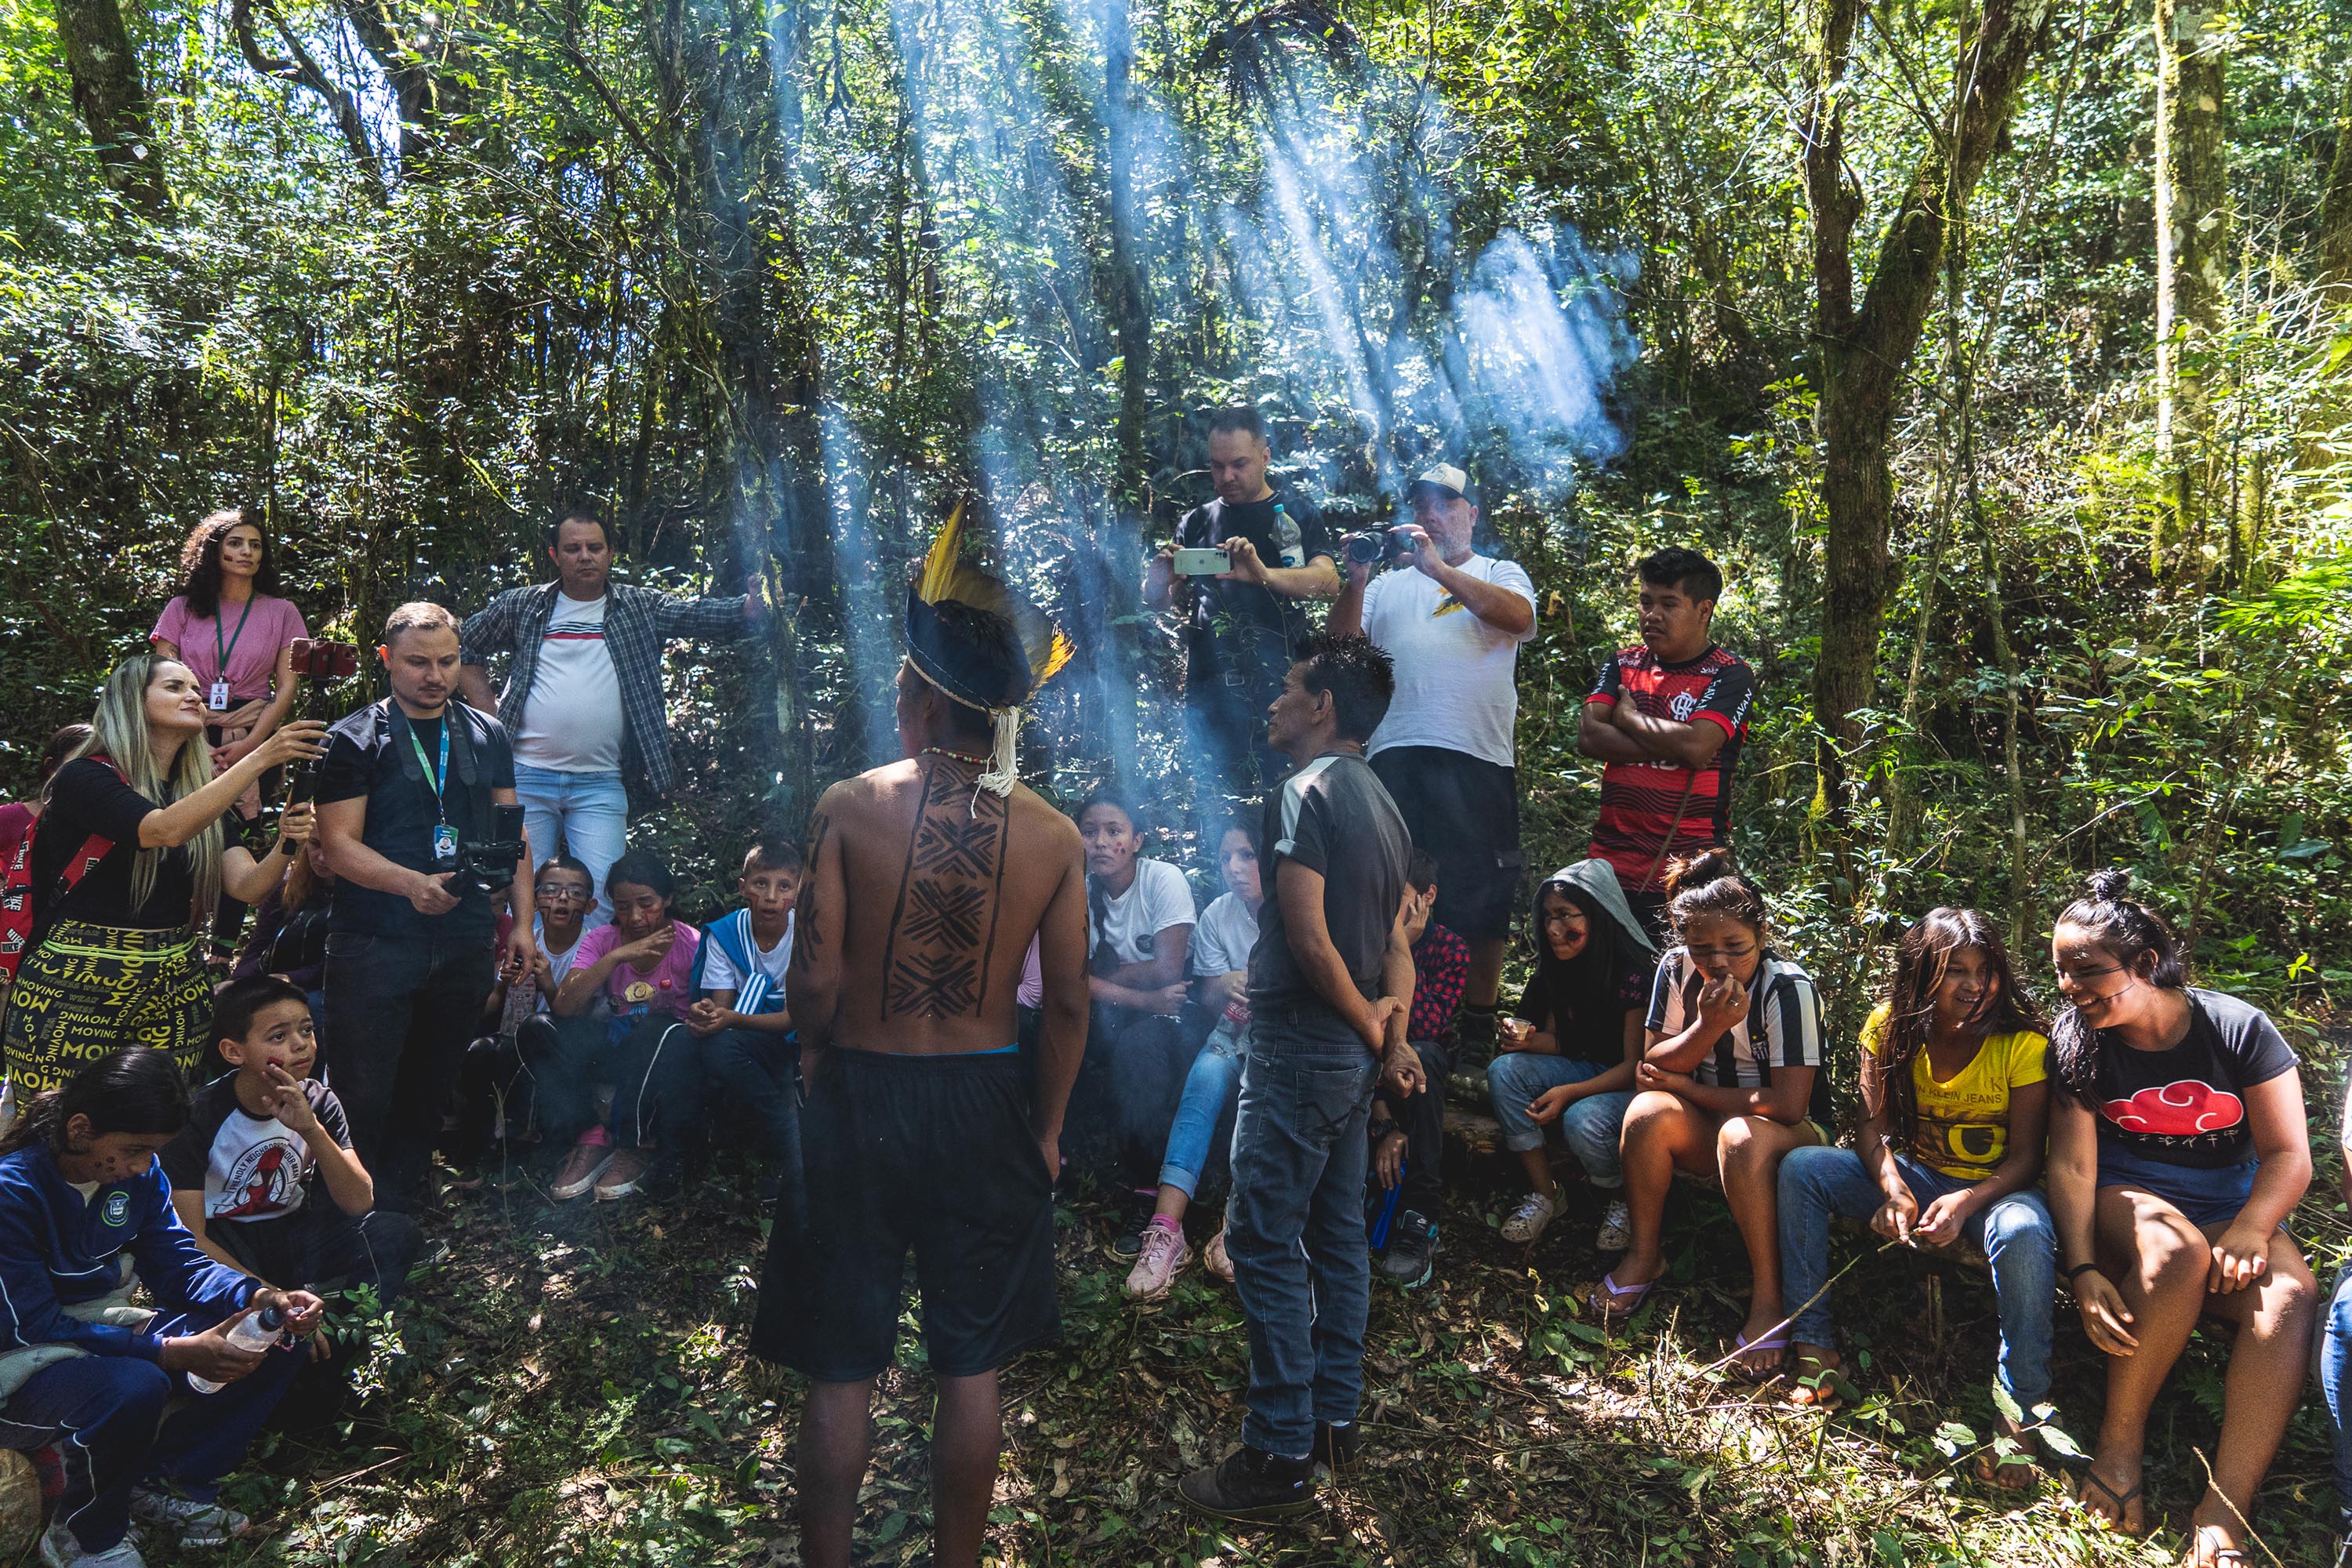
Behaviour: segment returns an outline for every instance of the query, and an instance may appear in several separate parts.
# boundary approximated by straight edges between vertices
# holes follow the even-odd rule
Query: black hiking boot
[[[1355,1469],[1359,1458],[1360,1429],[1354,1422],[1340,1424],[1318,1422],[1312,1463],[1328,1476],[1343,1475]]]
[[[1313,1459],[1287,1459],[1244,1446],[1215,1467],[1196,1471],[1180,1483],[1180,1495],[1192,1506],[1219,1518],[1246,1523],[1276,1521],[1307,1512],[1316,1505]]]
[[[1424,1284],[1433,1276],[1433,1261],[1438,1244],[1436,1226],[1414,1210],[1404,1210],[1396,1216],[1391,1227],[1389,1243],[1379,1262],[1381,1276],[1409,1291]]]
[[[1151,1193],[1136,1192],[1130,1195],[1128,1220],[1110,1244],[1110,1251],[1115,1257],[1131,1262],[1140,1254],[1144,1230],[1150,1223],[1157,1210],[1157,1189]]]

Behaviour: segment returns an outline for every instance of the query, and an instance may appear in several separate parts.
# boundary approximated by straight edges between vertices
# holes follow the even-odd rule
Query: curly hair
[[[255,595],[280,595],[280,584],[274,549],[259,522],[239,508],[227,508],[207,514],[187,536],[179,555],[183,581],[179,590],[191,615],[200,618],[214,618],[218,613],[222,574],[220,560],[222,542],[231,530],[240,525],[254,527],[261,541],[261,556],[253,588]]]

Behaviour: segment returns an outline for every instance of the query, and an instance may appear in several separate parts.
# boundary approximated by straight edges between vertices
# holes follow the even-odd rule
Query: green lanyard
[[[452,717],[445,712],[440,735],[438,769],[430,763],[412,727],[407,728],[408,737],[436,795],[437,821],[446,825],[446,817],[444,787],[449,763],[449,726]]]
[[[215,631],[217,663],[215,676],[216,681],[226,682],[228,679],[227,661],[238,642],[257,595],[252,595],[247,599],[237,627],[228,637],[225,647],[221,639],[223,617],[220,613],[220,606],[216,605]]]

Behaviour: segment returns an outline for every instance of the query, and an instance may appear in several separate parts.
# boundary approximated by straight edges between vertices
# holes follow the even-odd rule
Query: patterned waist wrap
[[[19,1104],[31,1096],[60,1088],[82,1068],[115,1050],[132,1044],[169,1051],[184,1070],[193,1068],[202,1054],[212,1011],[210,984],[193,930],[150,931],[100,926],[67,920],[56,922],[23,961],[10,996],[5,1030],[5,1064]]]

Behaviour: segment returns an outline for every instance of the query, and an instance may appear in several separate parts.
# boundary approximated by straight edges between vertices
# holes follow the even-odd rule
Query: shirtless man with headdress
[[[816,1568],[849,1563],[856,1496],[870,1458],[870,1396],[894,1352],[907,1252],[913,1251],[937,1405],[931,1447],[936,1563],[961,1568],[977,1564],[1003,1444],[998,1369],[1058,1332],[1052,1202],[1063,1110],[1086,1046],[1087,928],[1081,842],[1073,825],[1013,777],[1020,705],[1070,657],[1069,646],[1039,609],[961,557],[961,510],[936,540],[908,602],[908,653],[898,676],[897,715],[905,759],[831,786],[814,814],[788,984],[803,1052],[806,1228],[793,1237],[780,1212],[765,1268],[751,1348],[811,1379],[797,1448],[802,1561]],[[1045,978],[1044,1025],[1033,1062],[1015,1047],[1015,993],[1034,935]]]

